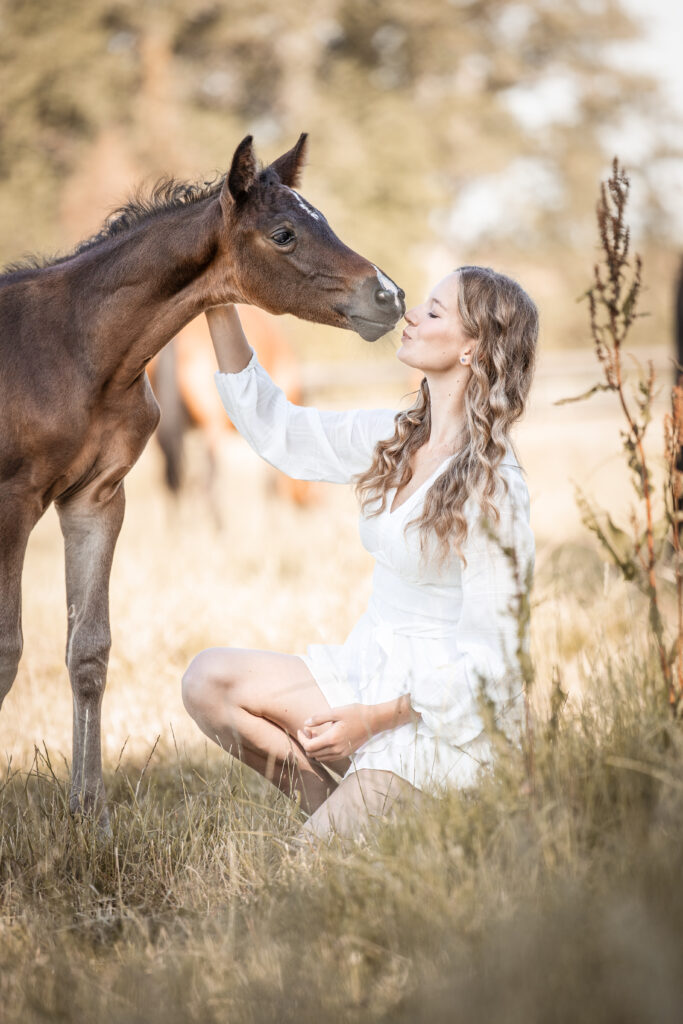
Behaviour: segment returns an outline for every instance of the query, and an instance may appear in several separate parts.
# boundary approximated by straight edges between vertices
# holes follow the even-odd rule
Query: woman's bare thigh
[[[226,648],[212,648],[202,652],[202,671],[208,675],[217,701],[236,705],[257,716],[268,720],[279,726],[295,739],[309,716],[330,711],[330,705],[303,660],[299,656],[257,650]],[[350,765],[350,759],[346,758],[334,762],[326,761],[336,772],[343,774]]]

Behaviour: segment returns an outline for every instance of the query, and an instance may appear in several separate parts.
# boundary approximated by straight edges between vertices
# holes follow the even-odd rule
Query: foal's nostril
[[[387,306],[394,304],[394,292],[379,288],[375,293],[375,299],[378,304]]]
[[[403,289],[399,288],[398,289],[398,297],[401,302],[405,299],[405,293]]]

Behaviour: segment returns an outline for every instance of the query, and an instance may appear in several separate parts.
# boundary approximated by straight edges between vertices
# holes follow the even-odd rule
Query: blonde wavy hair
[[[422,552],[435,535],[442,560],[454,549],[466,565],[462,549],[468,530],[464,509],[469,496],[478,496],[483,517],[497,523],[501,516],[493,500],[500,485],[508,488],[498,469],[507,451],[511,426],[522,416],[533,376],[538,332],[538,312],[531,298],[514,280],[489,268],[466,266],[457,268],[458,309],[467,335],[476,342],[471,359],[471,375],[465,394],[465,435],[463,445],[426,493],[421,516],[410,521],[405,528],[418,525]],[[410,458],[430,438],[431,412],[428,382],[423,378],[414,405],[396,415],[394,436],[377,443],[371,467],[354,481],[364,514],[377,516],[386,508],[388,491],[407,485],[413,474]]]

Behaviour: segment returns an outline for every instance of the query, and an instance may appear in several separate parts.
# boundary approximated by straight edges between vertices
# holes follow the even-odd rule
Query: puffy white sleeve
[[[354,475],[369,468],[376,442],[393,434],[395,410],[384,409],[378,410],[326,411],[292,404],[259,363],[255,351],[245,369],[236,373],[217,372],[214,377],[221,400],[234,425],[255,451],[266,461],[289,476],[297,479],[344,483],[349,483]]]
[[[411,695],[411,703],[429,729],[458,746],[468,743],[482,733],[484,725],[479,702],[482,688],[497,721],[509,712],[521,713],[523,687],[521,662],[528,654],[528,600],[535,555],[534,537],[529,524],[529,495],[519,465],[505,464],[500,470],[508,484],[508,492],[499,499],[500,523],[487,527],[477,505],[472,503],[468,517],[468,537],[462,549],[468,564],[462,568],[462,604],[457,626],[457,658],[430,675],[416,680]]]

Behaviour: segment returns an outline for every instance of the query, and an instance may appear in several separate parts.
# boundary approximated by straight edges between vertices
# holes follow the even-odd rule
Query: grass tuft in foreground
[[[676,722],[662,717],[660,700],[643,675],[657,671],[652,664],[605,659],[592,668],[580,709],[565,706],[552,729],[536,723],[536,788],[525,796],[522,754],[510,753],[470,791],[452,793],[395,826],[382,826],[374,842],[347,850],[333,845],[309,854],[290,854],[285,841],[301,826],[296,807],[229,758],[199,764],[159,751],[148,765],[123,763],[108,781],[113,835],[106,839],[68,816],[66,771],[56,772],[46,752],[37,753],[31,773],[7,773],[0,795],[0,992],[4,1021],[190,1022],[491,1020],[520,1021],[678,1021],[683,998],[683,889],[683,738]]]

